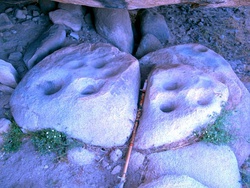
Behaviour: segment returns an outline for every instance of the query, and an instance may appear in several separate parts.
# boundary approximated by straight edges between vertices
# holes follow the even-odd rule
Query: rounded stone
[[[48,56],[40,62],[28,72],[19,84],[13,94],[10,101],[12,113],[18,125],[27,130],[31,131],[35,131],[48,128],[52,128],[65,133],[71,137],[78,139],[88,144],[96,145],[106,147],[121,146],[127,141],[131,133],[136,113],[140,77],[138,61],[131,55],[120,51],[116,48],[108,44],[99,43],[97,44],[84,44],[69,47],[59,50]]]

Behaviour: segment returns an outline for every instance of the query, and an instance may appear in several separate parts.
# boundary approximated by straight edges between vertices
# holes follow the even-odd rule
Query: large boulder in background
[[[68,3],[83,5],[90,6],[90,7],[111,8],[134,9],[147,8],[159,6],[164,5],[177,4],[186,3],[190,3],[203,6],[215,7],[236,6],[246,5],[250,5],[250,1],[248,0],[240,0],[242,1],[236,0],[211,0],[207,1],[201,0],[194,0],[190,2],[190,0],[159,0],[155,1],[149,0],[115,0],[117,1],[111,0],[56,0],[57,2]]]
[[[225,118],[224,124],[229,132],[233,133],[236,139],[230,145],[232,149],[235,153],[240,166],[250,154],[249,134],[250,130],[250,121],[249,117],[250,111],[250,94],[236,75],[227,61],[218,54],[202,45],[196,44],[185,44],[159,50],[148,54],[140,59],[140,63],[142,80],[145,80],[150,72],[156,67],[155,71],[149,77],[149,83],[146,95],[144,109],[136,140],[135,147],[143,149],[154,148],[163,144],[164,139],[166,144],[170,143],[171,139],[180,138],[182,133],[189,133],[187,125],[192,129],[197,120],[202,118],[201,126],[205,119],[200,117],[204,115],[198,111],[192,122],[186,121],[181,122],[177,121],[180,116],[176,116],[175,110],[178,111],[178,108],[186,106],[182,112],[182,118],[189,118],[192,113],[191,108],[196,108],[194,104],[199,105],[199,109],[217,102],[225,100],[226,89],[228,92],[228,96],[226,108],[231,114]],[[185,132],[178,132],[178,135],[168,137],[160,131],[167,130],[167,126],[169,131],[177,129],[187,131]],[[170,120],[172,116],[172,122],[168,121],[161,123],[162,127],[156,127],[161,120]],[[164,75],[160,76],[164,72],[169,75],[171,79],[165,79]],[[189,89],[192,84],[193,88],[183,95],[179,95],[184,91]],[[189,139],[184,139],[187,141],[181,141],[180,144],[189,143]],[[218,112],[219,108],[217,105],[217,111],[214,107],[212,111]],[[169,101],[168,105],[164,105],[163,101]],[[186,70],[178,68],[179,67],[186,67]],[[156,143],[153,143],[152,139],[155,139]],[[164,110],[168,117],[165,117]],[[170,145],[168,148],[175,147]],[[154,112],[153,108],[157,109]]]
[[[131,53],[133,52],[134,40],[131,22],[129,14],[127,10],[119,9],[105,9],[95,8],[94,10],[93,8],[95,19],[95,26],[96,30],[99,34],[105,38],[112,44],[118,48],[122,51],[126,52]]]
[[[108,44],[99,43],[97,44],[83,44],[62,49],[48,56],[28,72],[18,86],[13,94],[10,102],[13,116],[19,126],[21,126],[24,130],[35,131],[47,128],[52,128],[65,133],[86,143],[106,147],[110,147],[122,145],[127,141],[131,133],[136,113],[140,78],[138,61],[131,55],[120,51],[116,48]]]

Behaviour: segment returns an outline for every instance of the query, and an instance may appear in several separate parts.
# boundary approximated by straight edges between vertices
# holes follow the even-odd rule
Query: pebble
[[[10,129],[11,121],[5,118],[1,118],[0,121],[0,133],[7,133],[9,129]]]
[[[33,11],[32,14],[34,17],[39,16],[41,14],[37,11]]]
[[[106,168],[110,167],[108,162],[104,160],[102,162],[102,167],[108,169]]]
[[[120,149],[116,149],[110,153],[110,157],[111,161],[115,162],[119,160],[122,156],[122,151]]]
[[[114,168],[111,173],[113,175],[120,173],[121,169],[121,167],[122,166],[118,165],[115,167]]]
[[[23,56],[21,52],[14,52],[10,54],[8,59],[10,60],[17,61],[21,60],[22,56]]]
[[[17,9],[16,14],[17,15],[15,15],[17,19],[26,19],[26,13],[25,15],[24,10]]]
[[[13,11],[13,8],[9,8],[5,10],[5,13],[9,13]]]
[[[71,32],[70,35],[71,37],[77,40],[79,40],[79,36],[78,33],[74,32]]]

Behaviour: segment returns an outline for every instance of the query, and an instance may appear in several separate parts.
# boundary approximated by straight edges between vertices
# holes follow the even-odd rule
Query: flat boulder
[[[147,170],[145,173],[145,181],[150,182],[163,176],[164,175],[185,175],[190,177],[204,185],[210,188],[240,188],[241,186],[240,180],[241,179],[238,167],[237,161],[233,152],[228,146],[218,146],[211,144],[201,143],[197,143],[180,149],[175,150],[171,150],[158,153],[154,153],[147,156]]]
[[[249,134],[250,130],[249,126],[250,122],[249,116],[250,112],[250,94],[239,79],[232,69],[230,65],[223,57],[204,46],[197,44],[184,44],[162,49],[156,51],[148,54],[140,59],[140,64],[142,80],[148,79],[149,84],[146,93],[145,103],[137,135],[135,146],[139,149],[172,149],[189,143],[195,138],[193,134],[194,128],[202,127],[205,128],[207,124],[211,124],[216,117],[220,112],[222,104],[226,102],[225,109],[231,115],[225,116],[224,126],[236,139],[229,145],[235,153],[240,166],[250,154]],[[206,115],[210,116],[211,123]],[[182,109],[179,114],[178,109]]]
[[[186,3],[190,3],[190,0],[156,0],[158,1],[147,0],[141,1],[143,0],[115,0],[117,1],[109,0],[56,0],[57,2],[68,3],[83,5],[90,6],[90,7],[109,8],[113,8],[132,9],[136,9],[147,8],[165,5],[176,4]],[[207,1],[201,0],[193,0],[191,3],[193,4],[211,7],[220,7],[235,6],[250,5],[250,4],[249,0],[240,0],[242,1],[234,0],[211,0]]]
[[[136,114],[140,75],[138,61],[131,55],[120,51],[116,48],[108,44],[100,43],[96,44],[84,44],[69,47],[59,50],[48,56],[39,63],[28,72],[17,87],[12,96],[10,103],[13,116],[19,126],[25,130],[34,131],[48,128],[52,128],[65,133],[88,144],[106,147],[110,147],[123,145],[128,139],[131,133]]]
[[[139,149],[150,149],[172,144],[192,136],[194,131],[205,127],[214,120],[211,116],[215,113],[219,114],[222,108],[222,104],[227,102],[229,95],[228,87],[211,76],[191,66],[185,65],[180,65],[176,66],[156,67],[151,73],[148,80],[148,88],[146,92],[144,108],[137,134],[135,146]]]

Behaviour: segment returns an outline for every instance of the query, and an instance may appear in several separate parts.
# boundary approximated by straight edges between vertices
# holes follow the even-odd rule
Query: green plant
[[[213,118],[217,117],[214,123],[210,124],[203,130],[199,132],[194,132],[195,135],[200,138],[200,140],[218,145],[221,145],[230,143],[234,138],[232,134],[226,129],[226,122],[227,124],[226,118],[230,113],[230,112],[223,109],[220,115],[219,115],[215,113],[210,117]]]
[[[64,133],[56,131],[55,129],[44,129],[31,134],[31,138],[32,142],[37,150],[42,154],[47,154],[52,152],[56,153],[58,158],[62,158],[66,156],[67,151],[72,148],[80,145],[80,142],[76,141],[77,140],[69,139]]]
[[[8,153],[17,151],[20,147],[22,143],[22,141],[25,135],[22,131],[20,127],[16,124],[16,123],[12,118],[11,122],[10,129],[7,133],[3,133],[3,138],[4,144],[3,142],[2,150]]]
[[[249,159],[245,161],[245,162],[241,167],[240,171],[241,177],[241,181],[243,188],[250,188],[250,156]]]

